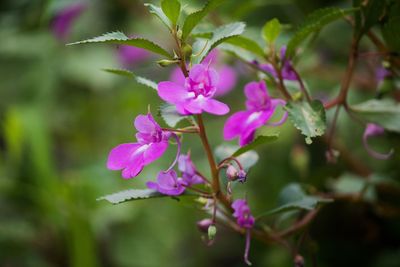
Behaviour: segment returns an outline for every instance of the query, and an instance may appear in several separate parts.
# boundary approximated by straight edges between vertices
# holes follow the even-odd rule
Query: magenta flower
[[[120,63],[124,68],[128,68],[133,66],[136,64],[149,58],[150,54],[149,52],[143,49],[126,45],[122,45],[118,47],[118,59]]]
[[[153,189],[156,190],[161,193],[167,195],[175,196],[180,195],[185,191],[185,186],[186,184],[182,178],[178,178],[176,173],[173,169],[165,172],[160,171],[157,177],[157,183],[155,182],[150,181],[146,183],[146,184],[149,189]]]
[[[218,75],[216,71],[208,66],[205,66],[201,64],[198,64],[193,66],[184,84],[180,84],[168,81],[160,82],[158,85],[158,93],[161,98],[167,102],[176,106],[178,112],[183,115],[200,114],[204,111],[216,115],[223,115],[229,112],[229,107],[225,104],[212,98],[217,90],[218,79]]]
[[[181,154],[178,159],[178,167],[179,169],[182,173],[182,177],[185,182],[186,182],[187,186],[190,186],[196,184],[200,184],[204,183],[203,179],[198,175],[195,167],[193,163],[190,158],[190,154],[185,155]]]
[[[168,146],[168,139],[170,136],[170,132],[164,132],[154,119],[150,113],[146,115],[141,115],[137,116],[134,122],[134,126],[139,131],[136,135],[137,143],[129,143],[121,144],[112,149],[108,157],[107,168],[113,170],[122,170],[122,177],[126,179],[132,178],[138,175],[142,171],[143,167],[158,159],[166,150]]]
[[[283,79],[286,80],[296,81],[297,80],[297,76],[295,72],[293,70],[292,62],[288,59],[286,57],[286,47],[282,47],[280,51],[280,57],[282,64],[281,74]],[[278,76],[274,68],[271,64],[260,64],[259,67],[263,70],[271,74],[273,77],[278,78]]]
[[[209,65],[217,65],[216,68],[219,74],[222,79],[219,79],[216,86],[217,87],[216,91],[214,95],[216,97],[221,96],[226,94],[232,90],[236,84],[237,80],[237,75],[234,69],[227,65],[221,64],[218,60],[218,49],[213,49],[201,63],[206,66]],[[171,81],[180,84],[185,84],[185,78],[180,68],[176,66],[171,73],[170,78]]]
[[[239,136],[239,143],[241,147],[249,143],[254,139],[255,131],[268,122],[274,113],[277,106],[284,106],[286,102],[280,99],[272,99],[268,94],[266,85],[264,81],[258,82],[250,82],[245,87],[245,94],[247,99],[246,104],[246,110],[234,113],[226,122],[224,128],[224,140],[231,140],[238,136]],[[268,125],[277,126],[282,124],[286,121],[287,115],[286,111],[280,121],[276,123],[271,123]]]
[[[371,156],[377,159],[384,160],[385,160],[391,157],[394,152],[393,150],[392,150],[385,154],[380,153],[375,151],[369,146],[368,141],[369,137],[377,136],[385,134],[384,133],[384,128],[376,124],[370,123],[368,123],[363,135],[363,143],[365,148],[369,154]]]
[[[74,3],[64,8],[56,14],[51,24],[51,27],[53,32],[57,39],[64,41],[67,39],[70,32],[72,26],[75,21],[82,13],[86,8],[86,5],[83,3]]]

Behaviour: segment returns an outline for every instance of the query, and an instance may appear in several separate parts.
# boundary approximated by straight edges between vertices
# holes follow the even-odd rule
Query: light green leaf
[[[281,31],[281,25],[278,19],[274,18],[266,23],[263,28],[262,31],[262,36],[267,43],[272,44],[273,44],[279,35]]]
[[[164,104],[160,106],[159,111],[160,116],[161,116],[168,126],[173,128],[181,121],[187,117],[180,114],[179,114],[174,105],[169,105],[171,104],[164,103]]]
[[[165,50],[158,45],[146,39],[140,38],[128,38],[124,33],[120,32],[113,32],[111,33],[107,33],[101,36],[96,37],[89,39],[68,44],[67,45],[85,44],[92,43],[106,43],[124,45],[132,46],[145,49],[154,53],[162,55],[171,59],[171,55]]]
[[[189,36],[192,31],[203,18],[211,11],[217,7],[225,1],[226,0],[208,0],[207,2],[201,10],[195,12],[188,15],[184,22],[184,24],[182,28],[182,39],[184,40]]]
[[[98,198],[97,200],[106,200],[111,203],[113,204],[117,204],[133,200],[147,199],[151,198],[160,197],[164,197],[167,195],[164,195],[155,190],[149,189],[129,189],[131,190],[126,190],[115,193]]]
[[[296,48],[312,33],[320,30],[329,23],[341,18],[350,13],[359,10],[356,8],[341,9],[336,7],[330,7],[326,8],[318,9],[306,17],[305,21],[299,26],[294,35],[290,40],[287,47],[286,55],[290,57],[294,55]]]
[[[163,10],[159,7],[149,3],[145,3],[144,5],[149,9],[149,12],[159,18],[162,23],[169,29],[171,30],[172,29],[172,25],[170,19],[164,14]]]
[[[258,154],[254,151],[251,150],[244,153],[237,157],[237,158],[242,165],[245,170],[247,170],[251,167],[256,164],[259,158]],[[239,146],[235,145],[219,145],[215,150],[215,154],[217,159],[220,161],[231,156],[236,151],[240,148]]]
[[[155,90],[157,90],[157,83],[146,78],[139,76],[136,75],[132,72],[127,70],[121,69],[103,69],[103,71],[104,71],[118,75],[136,79],[135,80],[135,81],[141,84],[151,88]]]
[[[200,40],[196,42],[193,46],[193,55],[191,59],[193,64],[197,64],[201,62],[213,48],[226,41],[233,37],[240,36],[238,35],[242,34],[245,28],[245,24],[241,22],[237,22],[218,27],[213,33],[212,38],[208,41]]]
[[[234,152],[232,156],[235,157],[237,157],[250,150],[254,149],[259,146],[265,144],[270,143],[276,141],[279,137],[279,133],[276,133],[272,135],[263,135],[257,136],[255,140],[249,144],[240,148]]]
[[[311,138],[323,135],[326,129],[326,119],[325,110],[322,103],[318,100],[314,100],[310,103],[306,102],[290,102],[284,107],[288,112],[288,116],[290,120],[296,128],[300,130],[302,134],[306,136],[306,143],[311,145],[312,141]]]
[[[172,23],[174,25],[176,25],[178,19],[180,14],[181,6],[180,2],[177,0],[162,0],[161,5],[162,10]]]
[[[384,99],[380,100],[371,100],[355,105],[351,106],[351,110],[364,119],[369,122],[375,123],[390,131],[400,132],[400,104],[390,99]]]

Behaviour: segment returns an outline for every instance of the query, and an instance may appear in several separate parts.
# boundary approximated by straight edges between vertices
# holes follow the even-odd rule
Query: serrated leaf
[[[279,133],[275,133],[274,135],[263,135],[257,136],[255,140],[249,144],[240,148],[233,153],[232,155],[233,157],[237,157],[248,151],[256,148],[261,145],[269,143],[276,141],[279,137]]]
[[[127,201],[145,199],[158,197],[162,197],[167,196],[162,194],[155,190],[149,189],[129,189],[131,190],[126,190],[115,193],[98,198],[97,200],[106,200],[111,203],[113,204],[117,204],[122,203]]]
[[[257,163],[259,157],[257,153],[255,151],[249,150],[241,155],[237,157],[237,158],[242,165],[245,170],[247,170]],[[215,150],[215,154],[218,160],[220,161],[231,156],[236,151],[240,148],[239,146],[235,145],[219,145]]]
[[[286,54],[289,58],[293,56],[297,47],[312,33],[320,30],[326,25],[336,20],[345,16],[346,15],[359,9],[355,8],[342,9],[335,7],[327,7],[329,8],[324,8],[316,10],[306,17],[305,21],[298,27],[294,35],[290,40],[287,46]]]
[[[180,14],[181,5],[179,1],[177,0],[162,0],[161,5],[162,10],[164,13],[169,19],[173,25],[176,25],[178,19]]]
[[[262,29],[262,36],[265,41],[270,44],[273,44],[279,35],[281,31],[281,25],[278,19],[274,18],[266,23]]]
[[[204,6],[201,10],[195,12],[188,15],[185,20],[182,29],[182,39],[184,40],[189,36],[192,31],[203,18],[211,11],[217,7],[225,1],[226,0],[209,0]]]
[[[145,49],[154,53],[162,55],[166,57],[171,58],[170,54],[165,50],[161,47],[153,42],[143,38],[139,38],[135,37],[131,38],[127,37],[124,33],[120,32],[110,32],[112,33],[107,33],[100,36],[89,39],[67,44],[68,45],[86,44],[93,43],[107,43],[132,46]]]
[[[128,70],[120,69],[103,69],[103,71],[104,71],[118,75],[127,77],[134,78],[136,82],[151,88],[155,90],[157,90],[157,83],[146,78],[139,76]]]
[[[213,33],[212,37],[209,41],[199,40],[193,45],[193,55],[191,59],[193,64],[197,64],[201,62],[206,57],[209,52],[223,42],[233,37],[236,37],[243,33],[245,28],[245,24],[241,22],[237,22],[218,27]]]
[[[311,138],[323,135],[326,129],[326,119],[325,110],[322,103],[318,100],[313,100],[311,103],[307,102],[290,102],[284,107],[288,112],[288,116],[290,120],[296,128],[300,130],[303,135],[306,136],[306,143],[311,144],[312,142]]]
[[[160,106],[159,111],[160,115],[166,123],[168,126],[173,128],[181,121],[187,117],[180,114],[179,114],[174,105],[169,105],[171,104],[164,103],[164,104]]]
[[[384,99],[382,100],[371,100],[355,105],[351,106],[351,110],[364,119],[369,122],[375,123],[390,131],[392,131],[400,133],[400,104],[390,99]]]
[[[144,6],[146,6],[149,10],[149,12],[157,17],[167,28],[171,30],[172,29],[172,25],[170,19],[164,14],[163,10],[159,7],[149,3],[145,3]]]

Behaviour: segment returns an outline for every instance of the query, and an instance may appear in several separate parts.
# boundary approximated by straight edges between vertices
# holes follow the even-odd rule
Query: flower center
[[[259,118],[261,116],[262,112],[263,111],[259,111],[257,112],[253,112],[247,119],[245,123],[248,124],[249,124],[253,122]]]
[[[209,80],[206,76],[199,80],[201,81],[195,81],[189,78],[188,77],[185,83],[185,86],[189,92],[189,96],[193,96],[193,98],[197,98],[199,96],[208,97],[212,97],[215,91],[215,87],[211,85]]]

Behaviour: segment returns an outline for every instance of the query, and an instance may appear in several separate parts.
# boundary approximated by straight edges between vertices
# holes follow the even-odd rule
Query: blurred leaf
[[[242,165],[245,170],[247,170],[251,167],[256,164],[259,158],[258,154],[254,151],[250,150],[237,157],[238,160]],[[220,161],[231,156],[236,151],[240,148],[239,146],[235,145],[219,145],[215,150],[215,154],[218,160]]]
[[[167,28],[172,29],[171,21],[170,20],[163,11],[160,7],[154,5],[149,3],[148,3],[143,4],[147,7],[148,7],[150,13],[154,15],[160,19],[160,20]]]
[[[318,100],[314,100],[310,103],[306,102],[290,102],[284,107],[288,111],[288,115],[290,120],[296,128],[300,130],[302,134],[306,136],[306,143],[311,145],[312,141],[310,138],[323,135],[326,129],[326,119],[325,110],[322,103]]]
[[[212,37],[209,41],[200,40],[194,43],[193,48],[193,54],[191,58],[193,64],[197,64],[201,62],[213,48],[233,37],[235,37],[243,33],[245,27],[245,23],[240,22],[233,23],[221,26],[214,30]]]
[[[104,71],[118,75],[127,77],[132,78],[134,78],[136,82],[151,88],[155,90],[157,90],[157,83],[146,78],[139,76],[136,75],[132,72],[128,70],[120,69],[103,69]]]
[[[366,32],[373,26],[378,23],[385,10],[386,5],[385,1],[379,0],[369,0],[366,5],[361,5],[361,11],[356,13],[361,13],[361,14],[363,18],[363,24],[361,28],[360,29],[360,34],[364,34]]]
[[[382,33],[383,37],[387,43],[392,52],[396,52],[400,51],[400,34],[399,30],[400,24],[400,3],[398,2],[389,7],[389,12],[388,17],[386,22],[383,26],[382,29]]]
[[[176,25],[178,19],[180,14],[181,5],[179,1],[177,0],[162,0],[161,3],[161,7],[164,13],[169,19],[172,23],[174,25]]]
[[[249,144],[240,148],[231,156],[236,157],[237,157],[247,152],[248,151],[253,149],[261,145],[269,143],[276,141],[279,137],[279,133],[275,133],[272,135],[261,135],[257,136],[255,140]]]
[[[182,120],[186,118],[186,117],[178,113],[175,106],[165,103],[161,105],[159,109],[159,112],[161,116],[168,126],[173,128]]]
[[[5,140],[8,152],[12,159],[18,161],[21,159],[22,154],[22,150],[24,143],[24,128],[23,124],[22,119],[19,112],[14,108],[10,108],[5,115],[4,122],[2,126],[4,133],[4,140]]]
[[[100,36],[89,39],[76,42],[67,44],[68,45],[84,44],[91,43],[108,43],[115,44],[132,46],[145,49],[152,52],[171,58],[170,54],[165,50],[158,45],[146,39],[133,37],[134,38],[128,38],[124,33],[120,32],[110,32],[112,33],[107,33]]]
[[[225,1],[226,0],[209,0],[204,6],[202,9],[196,12],[189,14],[186,18],[184,22],[184,24],[182,28],[182,39],[184,40],[189,36],[192,31],[203,18],[211,11],[217,7]]]
[[[102,200],[106,200],[111,203],[113,204],[117,204],[133,200],[148,199],[148,198],[163,197],[168,196],[162,194],[155,190],[149,189],[131,189],[129,190],[121,191],[116,193],[104,196],[97,199],[98,201]]]
[[[263,50],[258,43],[253,40],[243,36],[236,36],[234,37],[230,38],[224,42],[228,44],[229,44],[242,48],[259,56],[264,57],[264,53]]]
[[[295,53],[296,48],[312,33],[320,30],[329,23],[341,18],[348,14],[357,10],[357,8],[341,9],[336,7],[329,7],[327,8],[319,9],[315,11],[308,15],[304,21],[297,29],[293,36],[290,40],[287,46],[286,55],[292,57]]]
[[[388,130],[396,132],[400,132],[400,104],[390,99],[377,100],[373,99],[356,105],[351,106],[351,110],[364,119],[369,122],[378,124]]]
[[[262,29],[262,36],[267,43],[272,44],[274,43],[276,39],[279,35],[281,31],[281,25],[278,19],[274,18],[266,23]]]
[[[345,173],[334,181],[332,184],[333,190],[338,193],[345,194],[358,194],[363,193],[362,196],[364,200],[374,201],[376,198],[376,193],[375,188],[371,182],[367,178],[348,173]]]

